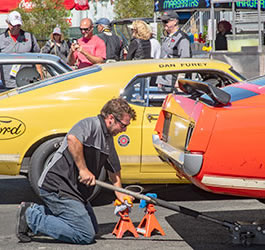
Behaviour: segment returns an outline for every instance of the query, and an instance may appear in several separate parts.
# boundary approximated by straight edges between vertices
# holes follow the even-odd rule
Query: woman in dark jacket
[[[146,59],[150,59],[151,57],[151,44],[150,42],[151,34],[148,24],[141,20],[137,20],[132,23],[132,34],[133,38],[129,46],[128,53],[126,59],[129,60]]]
[[[67,57],[69,53],[69,47],[67,43],[63,38],[63,33],[62,35],[61,30],[59,27],[55,27],[57,28],[54,28],[53,32],[50,37],[50,40],[46,42],[45,46],[43,48],[42,46],[41,52],[43,53],[47,53],[56,55],[61,58],[64,62],[67,62]]]
[[[231,30],[232,28],[231,24],[227,21],[223,20],[218,23],[218,31],[215,42],[215,50],[227,50],[227,40],[226,35],[228,34],[232,34]]]

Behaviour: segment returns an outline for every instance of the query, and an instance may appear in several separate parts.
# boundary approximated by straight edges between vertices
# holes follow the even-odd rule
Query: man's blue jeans
[[[44,190],[40,189],[40,194],[46,206],[35,204],[31,207],[26,210],[26,219],[29,226],[35,235],[39,233],[49,236],[53,238],[64,242],[80,244],[89,244],[94,242],[95,235],[98,227],[96,218],[92,208],[88,202],[86,205],[79,201],[71,199],[65,199],[59,198],[58,194],[54,193],[50,193]]]

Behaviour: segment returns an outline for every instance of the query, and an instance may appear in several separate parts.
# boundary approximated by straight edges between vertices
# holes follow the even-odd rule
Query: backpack
[[[106,47],[106,60],[111,59],[115,59],[113,60],[119,61],[120,59],[122,46],[121,45],[121,41],[119,37],[117,35],[113,34],[111,36],[104,34],[104,32],[97,34],[98,37],[102,39],[105,43]]]
[[[178,47],[180,43],[183,39],[188,39],[186,40],[190,41],[190,39],[188,35],[184,32],[181,30],[179,30],[176,32],[176,37],[177,35],[177,34],[181,34],[181,38],[177,41],[173,49],[173,55],[178,56]],[[189,44],[190,53],[190,57],[192,57],[192,55],[191,44]]]

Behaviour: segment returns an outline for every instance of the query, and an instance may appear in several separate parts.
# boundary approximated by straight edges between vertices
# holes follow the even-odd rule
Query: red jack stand
[[[137,228],[137,232],[144,235],[146,237],[150,237],[153,231],[155,230],[159,231],[162,236],[166,235],[165,234],[159,223],[156,218],[154,214],[156,211],[153,204],[147,204],[146,209],[146,213],[144,217],[140,223]]]
[[[128,208],[121,212],[119,212],[120,218],[113,231],[112,234],[116,235],[116,238],[122,238],[124,233],[127,231],[130,231],[136,238],[139,237],[139,236],[129,216],[129,212]]]

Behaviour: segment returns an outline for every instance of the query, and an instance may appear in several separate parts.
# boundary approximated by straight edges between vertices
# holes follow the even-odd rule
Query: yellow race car
[[[224,86],[245,79],[241,75],[234,71],[230,65],[216,60],[192,58],[193,59],[165,59],[132,61],[103,64],[67,73],[42,81],[8,91],[0,94],[0,174],[9,175],[17,175],[27,171],[31,186],[38,193],[37,183],[40,175],[65,135],[74,124],[85,117],[96,116],[107,100],[120,95],[130,103],[137,113],[137,120],[132,122],[127,131],[113,139],[122,165],[122,183],[185,183],[187,179],[176,179],[175,170],[161,161],[152,145],[152,135],[163,101],[167,94],[177,91],[177,77],[184,76],[195,80],[208,81],[218,87]],[[100,179],[105,178],[104,170]]]

